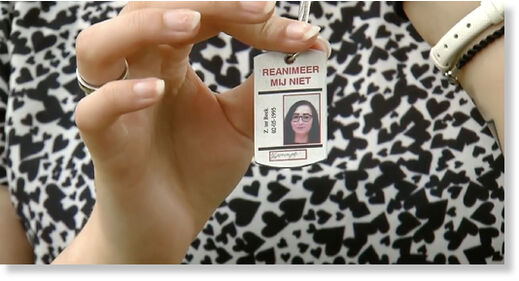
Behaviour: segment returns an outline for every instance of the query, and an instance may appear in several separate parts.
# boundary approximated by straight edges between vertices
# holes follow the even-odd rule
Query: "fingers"
[[[137,3],[131,2],[118,17],[99,23],[85,30],[78,36],[76,44],[77,62],[79,71],[86,81],[93,85],[101,85],[107,82],[118,78],[124,70],[124,58],[149,46],[157,46],[163,44],[177,47],[179,56],[186,56],[186,52],[182,52],[182,47],[207,38],[213,36],[221,30],[254,47],[261,49],[288,52],[295,52],[308,49],[315,41],[320,28],[308,24],[289,19],[272,16],[274,2],[228,2],[212,1],[210,2],[151,2]],[[182,58],[174,58],[173,61],[182,61]]]
[[[204,20],[218,22],[224,21],[244,24],[265,22],[271,15],[275,6],[275,1],[196,1],[155,2],[151,1],[147,1],[143,2],[130,2],[123,10],[120,14],[148,8],[175,9],[188,9],[198,11],[202,16]]]
[[[223,21],[234,22],[244,24],[262,22],[269,18],[275,6],[275,2],[230,2],[211,1],[207,2],[131,2],[126,6],[118,17],[99,23],[81,32],[77,39],[76,46],[78,69],[87,82],[93,85],[101,85],[120,76],[124,69],[124,58],[147,46],[165,44],[177,46],[186,45],[213,36],[218,32],[217,23]],[[196,36],[200,30],[200,20],[202,16],[205,24],[198,37]]]
[[[154,9],[146,9],[125,14],[97,24],[81,32],[76,41],[77,63],[80,73],[90,84],[101,85],[120,76],[124,69],[124,62],[123,58],[149,45],[170,44],[186,44],[190,38],[196,36],[200,23],[200,14],[195,11],[183,9],[174,10]]]
[[[116,81],[110,82],[103,86],[98,90],[87,96],[80,101],[75,112],[75,120],[78,127],[85,142],[93,154],[104,153],[106,149],[110,149],[123,146],[125,141],[129,141],[127,137],[127,130],[120,120],[123,115],[141,110],[154,104],[162,98],[164,91],[164,81],[156,78],[147,78],[149,79]]]
[[[286,52],[297,52],[305,50],[312,46],[315,42],[319,34],[320,28],[303,22],[281,17],[273,16],[263,23],[246,25],[232,24],[222,24],[222,31],[241,41],[258,49]]]
[[[288,52],[297,52],[312,48],[330,50],[318,38],[319,28],[306,23],[279,17],[271,16],[274,5],[267,3],[249,3],[225,2],[189,3],[191,8],[197,9],[201,12],[184,9],[176,9],[188,5],[182,2],[168,3],[146,3],[132,4],[118,17],[95,25],[81,33],[77,41],[77,62],[80,73],[89,84],[100,85],[118,78],[124,70],[124,58],[133,53],[152,45],[175,45],[174,51],[166,51],[167,59],[160,63],[160,71],[182,69],[178,64],[187,64],[186,57],[189,51],[187,45],[221,30],[248,44],[260,49]],[[139,73],[137,68],[133,70],[133,78],[149,74]],[[149,64],[146,60],[139,57],[139,61]],[[201,19],[210,19],[201,24]],[[251,13],[260,16],[252,18]],[[232,16],[228,15],[232,10]],[[159,75],[153,72],[153,76]],[[153,4],[153,8],[148,7]]]
[[[322,51],[326,53],[327,54],[327,58],[329,58],[331,54],[331,46],[328,40],[325,39],[320,36],[318,36],[316,42],[315,40],[314,44],[309,48]]]
[[[295,20],[274,16],[272,16],[276,2],[246,1],[238,2],[216,1],[209,1],[181,2],[177,1],[175,2],[131,2],[123,9],[122,14],[140,11],[152,8],[167,9],[189,9],[197,11],[201,14],[202,23],[198,34],[192,43],[206,39],[222,31],[253,47],[260,49],[288,52],[295,52],[307,49],[314,43],[319,32],[319,27],[315,26]]]

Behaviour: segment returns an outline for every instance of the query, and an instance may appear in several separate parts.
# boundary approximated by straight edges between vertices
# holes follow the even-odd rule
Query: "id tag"
[[[269,52],[256,56],[254,60],[254,160],[259,164],[277,167],[299,167],[321,161],[327,157],[327,125],[326,56],[324,52],[310,50],[299,54],[291,64],[285,61],[287,54],[276,52]]]

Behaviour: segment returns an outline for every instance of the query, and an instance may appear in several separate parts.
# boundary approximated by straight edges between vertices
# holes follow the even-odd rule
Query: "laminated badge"
[[[327,58],[324,52],[314,50],[299,53],[291,60],[288,54],[276,52],[269,52],[256,56],[254,60],[254,160],[259,164],[277,167],[296,167],[308,165],[325,159],[327,155],[327,104],[326,81],[326,64]]]

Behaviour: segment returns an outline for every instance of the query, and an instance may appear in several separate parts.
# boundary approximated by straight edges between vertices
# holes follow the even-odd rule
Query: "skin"
[[[281,51],[289,53],[315,48],[326,52],[326,43],[319,40],[310,25],[287,19],[273,16],[273,6],[263,1],[257,11],[251,13],[238,2],[205,2],[139,3],[131,2],[118,17],[95,25],[83,31],[77,38],[77,62],[80,73],[91,84],[105,84],[100,89],[81,100],[76,109],[76,123],[93,159],[97,200],[88,222],[76,238],[56,259],[53,263],[180,263],[190,244],[212,213],[232,190],[245,172],[253,155],[253,81],[250,77],[241,85],[217,96],[200,80],[189,64],[188,56],[193,43],[202,41],[223,31],[256,48]],[[176,12],[175,19],[182,19],[174,25],[174,29],[165,28],[164,14],[172,11]],[[124,69],[124,57],[129,62],[130,80],[114,81]],[[157,78],[165,81],[164,91],[154,91],[161,83]],[[200,12],[201,20],[197,22],[194,10]],[[133,87],[140,82],[140,94]],[[233,11],[233,17],[227,17],[229,9]]]
[[[477,53],[458,73],[458,80],[463,89],[471,96],[483,116],[487,120],[494,120],[497,137],[503,152],[505,148],[504,117],[504,35]],[[403,6],[404,10],[415,28],[425,41],[427,41],[433,47],[447,31],[466,15],[479,6],[479,2],[440,2],[405,2]],[[474,40],[474,45],[499,27],[495,26],[490,28]]]
[[[297,122],[291,121],[291,127],[294,132],[294,135],[295,143],[307,143],[308,141],[308,135],[310,131],[312,125],[311,120],[308,122],[304,122],[300,117]],[[309,115],[313,115],[310,107],[306,105],[299,105],[294,112],[294,116],[296,115],[301,116],[305,114]]]
[[[33,263],[34,258],[33,256],[32,247],[26,238],[24,230],[14,209],[10,199],[8,189],[4,186],[0,186],[0,237],[3,237],[0,241],[0,264],[24,264]]]
[[[222,31],[245,43],[260,49],[294,53],[313,48],[329,53],[328,44],[317,36],[317,29],[308,24],[273,16],[274,3],[260,2],[248,6],[238,2],[131,2],[115,18],[93,25],[80,33],[76,42],[77,66],[84,79],[94,85],[102,85],[100,89],[82,99],[77,106],[75,114],[77,126],[93,160],[95,174],[96,202],[89,220],[71,244],[52,263],[179,263],[196,234],[200,231],[210,215],[235,186],[249,165],[253,152],[252,77],[230,91],[215,95],[198,77],[189,64],[188,56],[193,44],[207,39]],[[11,262],[32,262],[32,252],[13,210],[0,213],[3,222],[14,227],[1,227],[11,231],[7,239],[0,240],[1,250],[8,254]],[[128,60],[130,73],[129,80],[115,81],[124,70],[124,59]],[[6,191],[0,195],[3,202],[11,202]],[[18,249],[19,253],[15,259],[12,254],[8,249]],[[233,11],[233,16],[228,18],[228,11]]]
[[[276,50],[291,53],[311,48],[326,50],[326,45],[313,36],[306,40],[291,39],[287,34],[289,20],[272,17],[271,11],[249,13],[235,3],[198,2],[192,3],[144,3],[132,2],[114,19],[92,26],[81,33],[77,42],[77,64],[82,75],[92,84],[100,85],[106,83],[100,90],[83,99],[76,109],[76,121],[94,162],[97,201],[92,214],[86,225],[76,238],[54,262],[59,263],[151,263],[180,262],[191,241],[201,228],[211,213],[232,189],[245,171],[252,154],[252,92],[253,82],[251,78],[236,88],[216,96],[195,76],[186,59],[192,43],[202,41],[222,31],[260,49]],[[459,73],[460,84],[474,99],[486,118],[495,120],[502,148],[504,148],[503,116],[504,84],[504,39],[500,38],[480,52]],[[477,2],[405,2],[404,9],[417,30],[431,46],[457,21],[477,6]],[[0,192],[0,228],[1,232],[0,249],[4,263],[32,263],[32,250],[13,209],[7,192]],[[194,30],[186,32],[165,32],[160,21],[163,11],[187,8],[201,12],[201,21]],[[149,78],[148,88],[152,89],[158,77],[166,82],[163,95],[152,95],[147,99],[137,99],[132,88],[137,79]],[[130,80],[105,83],[118,78],[124,68],[124,56],[130,64]],[[233,10],[233,17],[225,18],[229,10]]]

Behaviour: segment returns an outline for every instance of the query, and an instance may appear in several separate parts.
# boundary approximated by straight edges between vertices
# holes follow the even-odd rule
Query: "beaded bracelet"
[[[456,64],[454,68],[446,72],[445,75],[452,84],[458,84],[458,80],[456,75],[458,71],[476,55],[480,51],[493,42],[497,39],[504,35],[504,26],[494,32],[469,49],[466,53],[462,55]]]
[[[456,67],[458,70],[462,68],[465,64],[473,58],[476,53],[484,48],[489,44],[496,40],[498,38],[504,35],[504,26],[498,30],[494,32],[490,35],[488,36],[477,44],[475,45],[463,55],[459,61],[457,62]]]

